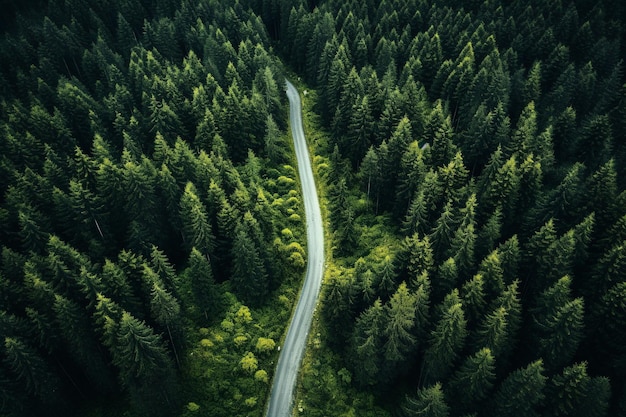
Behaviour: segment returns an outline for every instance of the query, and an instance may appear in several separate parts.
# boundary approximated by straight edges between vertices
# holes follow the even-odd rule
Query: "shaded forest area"
[[[298,405],[303,415],[384,415],[376,404],[396,416],[590,416],[626,415],[626,197],[624,177],[626,162],[626,89],[624,83],[624,6],[619,2],[554,1],[423,1],[419,0],[327,1],[285,7],[284,2],[263,1],[259,11],[285,58],[317,90],[311,96],[327,139],[317,142],[325,158],[319,166],[327,184],[334,257],[327,272],[318,337],[313,338],[313,353],[305,366]]]
[[[54,0],[17,7],[13,21],[5,14],[0,50],[0,415],[4,416],[77,415],[94,415],[261,415],[275,361],[275,346],[285,329],[294,296],[289,289],[300,281],[305,260],[301,202],[286,125],[287,110],[281,64],[274,55],[263,21],[239,2],[147,0],[89,2]]]

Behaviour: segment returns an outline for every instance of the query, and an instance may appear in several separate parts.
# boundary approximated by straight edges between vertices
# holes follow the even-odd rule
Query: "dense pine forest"
[[[626,96],[624,82],[624,6],[618,2],[553,1],[327,1],[312,10],[302,3],[277,19],[269,8],[262,15],[291,65],[317,90],[313,121],[325,130],[318,145],[325,155],[320,174],[326,179],[334,257],[327,272],[322,312],[303,372],[298,406],[304,415],[497,416],[593,416],[626,415],[626,286],[626,195],[624,191]]]
[[[305,120],[327,216],[329,260],[320,305],[300,379],[295,413],[305,416],[435,416],[439,417],[626,416],[626,87],[622,57],[626,56],[626,8],[620,1],[466,0],[310,0],[44,0],[30,3],[6,2],[0,32],[0,416],[263,416],[280,343],[300,284],[306,260],[304,215],[289,133],[284,73],[291,71],[306,85]]]
[[[269,35],[260,17],[236,1],[125,1],[100,2],[57,0],[13,7],[13,16],[4,16],[0,56],[0,318],[0,416],[87,415],[175,416],[180,415],[262,415],[275,358],[275,348],[284,331],[305,260],[301,202],[287,128],[287,110],[282,66],[273,52]]]

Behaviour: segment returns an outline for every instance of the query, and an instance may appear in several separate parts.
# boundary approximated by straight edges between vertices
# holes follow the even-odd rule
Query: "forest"
[[[285,75],[307,89],[304,118],[325,214],[328,259],[320,304],[299,378],[296,413],[303,416],[572,417],[626,416],[626,82],[622,57],[626,56],[626,8],[619,0],[361,0],[42,0],[7,4],[0,31],[0,416],[213,416],[263,416],[280,344],[301,284],[306,258],[304,213],[287,119]]]
[[[301,202],[288,134],[283,71],[261,18],[237,2],[116,1],[102,2],[51,0],[43,9],[21,6],[10,23],[6,18],[0,49],[0,323],[0,416],[82,415],[95,416],[261,415],[273,368],[275,347],[285,328],[305,260]]]

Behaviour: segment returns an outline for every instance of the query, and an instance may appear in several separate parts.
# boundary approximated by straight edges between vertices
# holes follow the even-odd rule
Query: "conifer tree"
[[[453,408],[459,413],[476,407],[476,403],[479,403],[487,397],[495,381],[495,358],[489,348],[483,348],[467,358],[453,375],[450,380],[448,390],[450,398],[454,398]]]
[[[205,318],[205,320],[209,320],[211,316],[219,310],[219,298],[218,300],[211,264],[204,255],[194,248],[192,248],[188,261],[188,267],[185,271],[186,278],[189,283],[187,291],[191,293],[188,298]]]
[[[450,414],[450,408],[446,402],[445,396],[441,383],[436,383],[425,388],[419,388],[415,397],[411,397],[407,396],[402,407],[402,415],[408,417],[448,417]]]
[[[181,197],[180,204],[180,214],[186,246],[190,248],[195,247],[208,258],[215,248],[214,238],[211,226],[205,206],[198,196],[196,188],[191,182],[185,186],[185,190]]]
[[[233,262],[233,271],[231,280],[234,290],[241,296],[245,302],[255,306],[261,303],[268,291],[268,281],[267,272],[261,256],[260,250],[255,243],[254,239],[250,236],[249,231],[245,230],[243,223],[240,223],[236,228],[231,255]]]
[[[543,374],[544,370],[542,360],[537,360],[527,365],[526,367],[515,370],[501,383],[491,401],[490,405],[486,410],[486,415],[503,417],[510,416],[520,416],[531,417],[540,415],[537,410],[539,406],[545,397],[544,392],[547,378]]]
[[[479,317],[481,317],[487,305],[487,302],[485,293],[483,276],[480,274],[476,274],[462,285],[460,292],[461,297],[469,324],[475,324]]]
[[[3,349],[4,353],[3,362],[19,385],[20,389],[40,399],[49,405],[54,404],[54,398],[49,397],[51,393],[58,389],[59,382],[48,365],[38,352],[30,346],[21,338],[5,336],[4,340]]]
[[[590,377],[587,373],[587,362],[581,362],[564,368],[561,373],[554,376],[548,381],[546,388],[546,397],[553,400],[546,403],[544,414],[550,416],[564,416],[581,417],[586,416],[593,417],[606,415],[610,393],[608,389],[608,379],[601,377]]]
[[[454,232],[454,214],[452,210],[452,201],[448,200],[446,204],[443,208],[439,217],[429,236],[430,242],[431,240],[435,260],[442,260],[446,252],[450,247]]]
[[[408,290],[406,283],[402,282],[385,307],[386,318],[384,322],[383,334],[386,340],[383,347],[383,378],[393,376],[405,362],[412,351],[416,348],[417,342],[415,337],[416,329],[421,327],[426,323],[420,323],[416,317],[418,298]]]
[[[448,376],[460,353],[464,345],[467,334],[467,322],[457,290],[455,289],[450,293],[439,307],[440,312],[440,316],[433,329],[430,334],[428,345],[424,355],[424,373],[423,377],[425,381],[436,381]]]
[[[357,318],[351,340],[351,355],[352,369],[359,384],[366,385],[376,385],[379,381],[382,364],[383,366],[381,354],[383,343],[383,334],[385,319],[385,311],[380,300],[378,298],[374,303]]]

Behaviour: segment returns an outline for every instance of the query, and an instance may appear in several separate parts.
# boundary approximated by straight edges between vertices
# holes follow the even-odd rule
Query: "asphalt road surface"
[[[305,279],[298,303],[281,350],[274,378],[267,411],[267,417],[288,417],[292,415],[294,389],[314,311],[320,290],[324,265],[324,238],[318,197],[311,166],[310,158],[302,125],[301,103],[298,90],[287,80],[287,94],[290,105],[290,121],[300,176],[306,218],[308,259]]]

